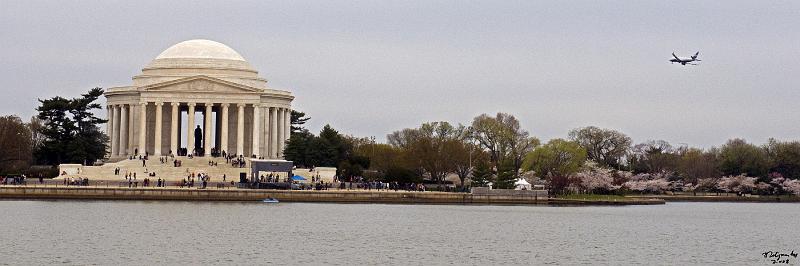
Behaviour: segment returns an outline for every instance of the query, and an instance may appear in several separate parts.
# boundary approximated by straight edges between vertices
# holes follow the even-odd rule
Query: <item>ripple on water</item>
[[[794,231],[800,218],[800,204],[674,203],[657,206],[602,207],[482,206],[348,204],[286,204],[175,202],[97,201],[0,201],[0,223],[22,225],[3,231],[0,241],[8,248],[0,249],[0,257],[11,259],[1,262],[13,265],[58,264],[140,265],[145,264],[328,264],[336,265],[377,264],[462,264],[483,265],[506,264],[758,264],[766,262],[760,256],[766,242],[772,248],[797,249],[795,240],[800,238],[800,233]]]

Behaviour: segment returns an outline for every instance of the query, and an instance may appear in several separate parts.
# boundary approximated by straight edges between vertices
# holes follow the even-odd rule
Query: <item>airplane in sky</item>
[[[688,65],[686,64],[693,65],[697,65],[697,64],[692,62],[702,61],[699,59],[697,59],[698,55],[699,55],[699,51],[689,58],[676,56],[674,52],[672,53],[673,59],[672,57],[669,61],[672,63],[679,63],[683,65]]]

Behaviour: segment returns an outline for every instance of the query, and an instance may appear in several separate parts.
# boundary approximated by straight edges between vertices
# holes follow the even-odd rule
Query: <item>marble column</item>
[[[225,151],[226,153],[230,153],[228,146],[228,112],[229,104],[227,103],[220,104],[221,108],[221,121],[219,121],[221,128],[220,136],[221,142],[220,147],[221,151]]]
[[[134,111],[136,106],[132,105],[128,105],[128,118],[127,120],[128,124],[127,128],[128,132],[126,136],[127,138],[127,154],[135,156],[134,152],[135,146],[135,142],[136,138],[134,134],[136,125],[135,124],[135,115]]]
[[[285,147],[287,141],[290,139],[291,129],[291,110],[287,108],[284,111],[284,123],[285,127],[284,128],[284,138],[283,142]]]
[[[278,143],[277,124],[278,117],[277,112],[277,107],[270,107],[270,132],[269,136],[270,140],[270,155],[269,153],[270,158],[277,158]]]
[[[244,153],[244,109],[245,105],[243,104],[237,104],[238,109],[237,126],[237,154],[241,155],[246,156]]]
[[[123,104],[119,107],[120,109],[120,116],[119,123],[120,125],[118,145],[119,145],[118,150],[120,156],[127,156],[128,146],[128,126],[129,124],[128,109],[127,105]]]
[[[277,127],[278,127],[277,131],[278,137],[277,154],[277,158],[282,158],[283,154],[284,144],[283,139],[284,141],[284,132],[285,134],[284,126],[285,126],[284,122],[285,118],[284,113],[284,109],[279,107],[278,112],[278,123]]]
[[[107,136],[109,136],[109,143],[107,143],[107,147],[111,147],[111,141],[112,143],[111,137],[112,133],[113,115],[113,108],[111,105],[107,105],[106,108],[107,112],[106,131],[105,131]],[[111,152],[110,150],[107,152]]]
[[[146,139],[147,131],[146,122],[147,106],[147,102],[142,102],[139,107],[140,111],[139,120],[140,123],[139,134],[138,149],[139,155],[145,155],[147,151]]]
[[[153,155],[157,156],[161,156],[162,140],[161,136],[162,134],[162,120],[163,110],[162,112],[163,102],[156,102],[155,105],[156,110],[154,140],[154,150]]]
[[[111,110],[110,116],[111,120],[109,122],[111,125],[111,131],[109,132],[109,136],[111,140],[111,157],[118,156],[119,151],[118,147],[119,127],[119,106],[115,105],[112,105],[110,110]]]
[[[194,144],[194,131],[195,123],[194,119],[195,103],[188,103],[187,130],[187,144],[186,142],[187,150],[188,154],[193,154],[195,149]]]
[[[178,124],[179,116],[179,102],[171,102],[171,122],[170,147],[170,151],[173,155],[177,153],[178,143],[178,130],[179,122]]]
[[[260,121],[260,111],[261,107],[260,104],[253,104],[253,122],[252,145],[252,154],[256,155],[257,159],[260,154],[260,147],[259,142],[261,134]]]
[[[211,156],[212,141],[211,137],[212,111],[213,103],[205,103],[205,111],[204,118],[205,122],[203,132],[204,130],[204,156]]]

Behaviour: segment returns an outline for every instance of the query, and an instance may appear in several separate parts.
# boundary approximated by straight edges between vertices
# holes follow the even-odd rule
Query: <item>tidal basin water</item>
[[[348,204],[188,202],[128,201],[0,201],[0,264],[19,265],[73,264],[88,265],[216,264],[261,265],[267,264],[400,265],[465,264],[471,265],[526,264],[573,264],[746,265],[770,265],[761,253],[768,251],[788,252],[800,250],[800,204],[762,203],[671,203],[656,206],[588,207],[502,206]],[[799,264],[797,258],[790,258],[790,264]]]

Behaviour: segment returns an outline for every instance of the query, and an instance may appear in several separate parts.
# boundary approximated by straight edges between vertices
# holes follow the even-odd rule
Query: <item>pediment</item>
[[[206,76],[196,76],[153,84],[140,88],[145,91],[170,92],[210,92],[233,93],[246,93],[261,92],[261,90],[248,86]]]

